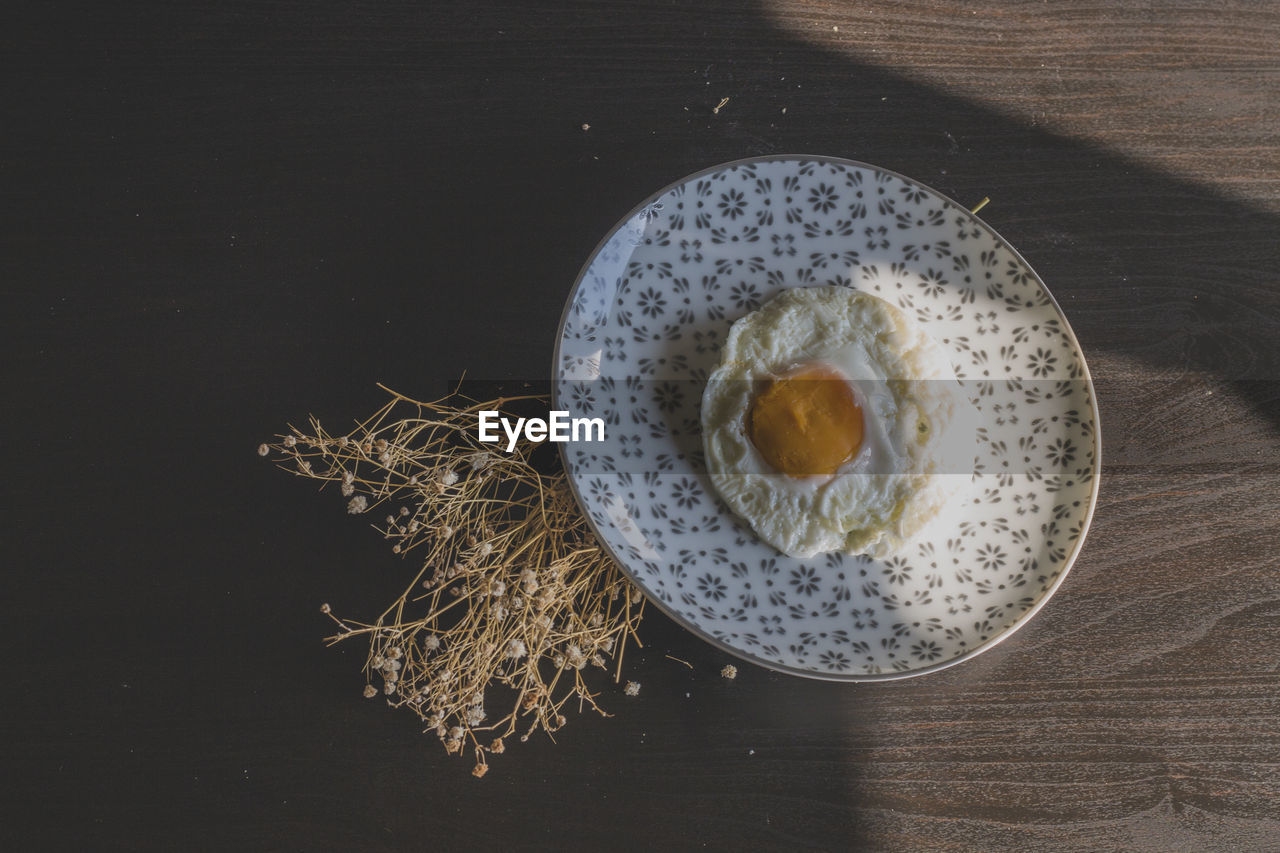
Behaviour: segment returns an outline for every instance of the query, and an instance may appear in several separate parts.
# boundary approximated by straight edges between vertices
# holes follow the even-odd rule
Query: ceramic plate
[[[1093,389],[1080,347],[1056,303],[1033,270],[996,232],[964,208],[909,178],[866,164],[829,157],[766,157],[733,162],[691,176],[649,197],[608,234],[586,264],[567,302],[556,346],[552,407],[605,421],[605,440],[560,445],[570,481],[601,542],[654,603],[686,627],[728,652],[773,669],[813,677],[854,681],[889,679],[931,672],[974,656],[1010,634],[1041,607],[1061,582],[1082,546],[1096,500],[1100,443]],[[961,384],[980,414],[977,449],[962,493],[897,555],[887,559],[828,554],[805,560],[789,558],[763,542],[720,501],[705,472],[699,420],[700,393],[731,323],[785,288],[832,284],[872,292],[912,315],[949,354]]]

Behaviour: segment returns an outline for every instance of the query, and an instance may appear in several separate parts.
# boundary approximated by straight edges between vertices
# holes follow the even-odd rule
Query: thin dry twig
[[[385,406],[345,435],[331,436],[315,418],[257,450],[296,475],[337,485],[350,514],[370,514],[394,553],[413,556],[414,573],[408,586],[379,617],[368,623],[338,618],[327,603],[321,609],[338,627],[329,644],[360,637],[369,641],[365,696],[385,695],[390,706],[412,710],[453,754],[474,751],[477,778],[488,772],[487,755],[505,752],[505,739],[518,732],[522,742],[539,729],[551,736],[567,723],[562,708],[572,698],[608,717],[588,684],[587,673],[615,661],[614,682],[621,678],[621,657],[643,615],[644,598],[597,544],[571,494],[564,472],[541,473],[529,463],[534,445],[526,444],[509,454],[494,453],[476,437],[477,412],[544,397],[531,395],[480,402],[454,396],[433,402],[418,402],[381,386],[392,396]]]

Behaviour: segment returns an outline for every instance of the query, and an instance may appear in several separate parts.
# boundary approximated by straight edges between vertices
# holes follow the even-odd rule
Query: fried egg
[[[896,551],[934,516],[966,477],[954,472],[972,463],[973,438],[976,420],[941,347],[899,309],[874,296],[839,286],[787,289],[767,304],[734,323],[703,393],[701,416],[709,477],[729,508],[749,523],[761,539],[789,556],[801,558],[834,551],[883,557]]]

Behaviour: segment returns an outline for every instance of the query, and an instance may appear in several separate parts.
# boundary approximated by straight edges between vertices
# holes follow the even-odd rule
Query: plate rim
[[[863,683],[899,681],[939,672],[975,658],[1002,643],[1029,622],[1057,592],[1076,563],[1090,531],[1099,497],[1102,467],[1101,423],[1096,391],[1084,351],[1060,304],[1039,274],[998,231],[978,215],[935,188],[886,167],[836,155],[774,154],[744,157],[706,167],[669,183],[632,207],[608,229],[584,261],[568,293],[557,328],[552,361],[550,402],[552,411],[559,408],[558,378],[564,330],[572,307],[589,267],[612,237],[636,215],[675,188],[703,176],[751,163],[811,161],[853,167],[886,174],[923,190],[953,206],[975,220],[1030,272],[1059,316],[1065,334],[1079,356],[1088,393],[1093,423],[1094,472],[1081,532],[1058,575],[1032,606],[1001,632],[953,659],[910,670],[878,673],[839,673],[808,670],[762,659],[727,644],[697,626],[666,604],[640,581],[603,536],[574,479],[569,474],[569,460],[563,442],[557,447],[569,489],[601,548],[649,602],[679,626],[720,651],[771,671],[815,680],[846,683]]]

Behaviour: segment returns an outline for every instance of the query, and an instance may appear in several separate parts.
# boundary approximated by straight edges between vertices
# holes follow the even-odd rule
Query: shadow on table
[[[183,504],[211,500],[172,475],[190,463],[176,452],[141,453],[137,411],[148,412],[147,435],[206,436],[209,422],[236,439],[206,446],[192,482],[205,483],[209,470],[240,470],[259,429],[308,405],[344,411],[377,380],[422,398],[458,374],[545,380],[564,296],[597,239],[640,198],[686,174],[725,160],[770,153],[827,153],[879,164],[920,180],[965,204],[992,197],[984,215],[1036,268],[1062,305],[1098,375],[1109,468],[1152,464],[1117,426],[1141,424],[1126,372],[1153,377],[1176,396],[1196,374],[1228,387],[1241,404],[1278,425],[1275,384],[1280,296],[1275,284],[1280,216],[1220,193],[781,33],[759,6],[702,9],[667,3],[560,4],[544,9],[480,0],[448,8],[393,4],[374,16],[342,2],[240,10],[198,5],[186,13],[118,20],[107,3],[60,25],[61,41],[35,40],[28,54],[61,69],[52,90],[18,88],[15,96],[50,120],[16,131],[32,172],[12,170],[10,292],[19,308],[30,298],[32,346],[20,348],[16,367],[62,389],[48,412],[70,423],[90,409],[105,443],[126,437],[129,488],[80,537],[111,542],[137,495],[165,496],[138,514],[157,529],[184,529]],[[894,721],[866,714],[863,703],[899,686],[852,688],[759,675],[770,684],[744,701],[723,689],[693,708],[651,698],[619,737],[640,726],[663,732],[679,766],[703,769],[670,779],[670,750],[634,768],[584,742],[540,758],[550,780],[595,803],[562,801],[563,790],[511,782],[495,811],[488,795],[445,793],[465,783],[434,784],[475,839],[553,811],[576,844],[602,848],[631,832],[677,835],[690,845],[755,833],[752,847],[828,846],[832,831],[858,833],[848,802],[866,790],[856,761]],[[418,792],[353,785],[343,793],[390,837],[423,840]],[[278,794],[245,797],[237,790],[207,808],[235,808],[231,834],[279,824]],[[287,795],[288,827],[326,826],[333,800]],[[280,592],[226,613],[228,624],[272,624]],[[215,547],[190,554],[187,571],[212,578],[252,559],[226,560]],[[155,585],[157,558],[116,542],[127,577]],[[997,666],[1008,644],[930,684],[941,688]],[[28,255],[25,234],[66,233],[66,253]],[[238,738],[217,713],[192,701],[192,726]],[[114,359],[115,382],[103,385],[82,363],[97,347]],[[656,613],[651,616],[655,648],[689,639]],[[311,755],[307,733],[279,732],[275,748]],[[703,680],[722,657],[693,642]],[[48,309],[49,282],[66,283],[71,297]],[[648,773],[650,801],[630,798],[637,773]],[[739,758],[750,743],[772,745],[756,765]],[[142,637],[121,653],[152,656],[154,638]],[[181,589],[159,586],[156,596],[185,602]],[[221,499],[246,501],[238,480]],[[554,848],[550,833],[525,838]],[[257,584],[241,573],[225,586]]]

